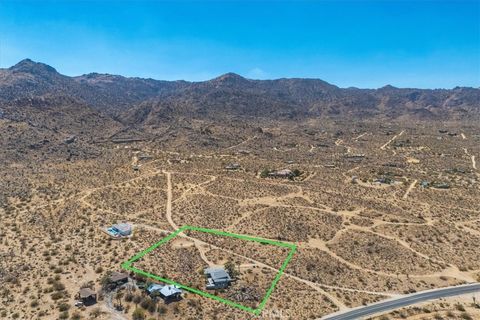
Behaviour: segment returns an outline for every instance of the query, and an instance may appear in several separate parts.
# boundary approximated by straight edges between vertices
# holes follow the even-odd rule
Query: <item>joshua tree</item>
[[[226,262],[224,266],[227,271],[232,278],[236,278],[239,274],[239,271],[234,267],[236,267],[234,262],[230,260]]]

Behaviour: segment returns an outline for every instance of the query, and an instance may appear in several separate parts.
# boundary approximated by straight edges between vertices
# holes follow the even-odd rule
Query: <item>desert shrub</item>
[[[135,295],[133,298],[133,302],[136,304],[138,304],[142,301],[142,297],[138,295]]]
[[[81,319],[81,315],[77,312],[74,312],[71,317],[72,320],[79,320]]]
[[[465,309],[463,305],[459,303],[458,302],[455,306],[455,307],[458,311],[462,311],[463,313],[465,310]]]
[[[52,286],[55,291],[61,291],[65,289],[65,285],[60,282],[56,281],[57,282],[54,282]]]
[[[461,314],[461,318],[467,320],[473,320],[473,319],[468,313],[464,312]]]
[[[60,304],[59,305],[58,307],[61,312],[67,311],[70,307],[71,306],[67,303],[64,302]]]
[[[93,318],[96,318],[100,316],[102,312],[99,307],[95,308],[90,314]]]
[[[135,296],[131,293],[129,293],[125,295],[125,301],[128,302],[132,302],[134,297]]]
[[[145,313],[143,309],[138,308],[136,309],[135,309],[132,315],[132,319],[135,320],[143,320],[145,317]]]
[[[54,292],[51,296],[52,299],[54,300],[58,300],[64,297],[64,293],[61,291],[56,291],[58,292]]]

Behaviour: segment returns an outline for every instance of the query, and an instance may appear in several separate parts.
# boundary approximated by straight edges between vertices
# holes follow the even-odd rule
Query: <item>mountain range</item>
[[[480,119],[480,88],[458,87],[451,89],[429,89],[397,88],[389,85],[376,89],[341,88],[318,79],[303,79],[299,78],[268,80],[250,80],[233,73],[228,73],[211,80],[199,82],[171,81],[137,78],[129,78],[117,75],[93,73],[72,77],[60,74],[52,66],[26,59],[9,68],[0,70],[0,119],[24,122],[39,129],[63,131],[73,134],[92,133],[112,134],[126,128],[133,128],[137,130],[154,129],[159,126],[182,119],[187,121],[198,120],[221,123],[225,121],[272,120],[300,121],[312,119],[340,119],[346,121],[366,119],[377,119],[385,121],[402,120],[447,120]]]

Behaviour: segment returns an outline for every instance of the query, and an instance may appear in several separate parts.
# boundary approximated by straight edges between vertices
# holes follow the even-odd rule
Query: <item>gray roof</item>
[[[174,295],[181,294],[182,292],[182,290],[181,290],[175,286],[171,285],[166,285],[168,286],[164,286],[160,291],[160,292],[163,296],[168,297]]]
[[[110,281],[114,282],[127,280],[128,278],[128,274],[124,273],[114,272],[110,275]]]
[[[130,224],[126,223],[119,223],[112,226],[121,232],[131,232],[132,227],[131,226]]]
[[[205,274],[211,278],[214,282],[223,281],[231,281],[231,277],[230,276],[225,270],[225,269],[218,267],[212,267],[210,268],[206,268],[204,272]]]
[[[164,286],[159,284],[154,284],[150,285],[147,289],[147,291],[150,293],[156,292],[156,291],[160,292],[161,288],[162,290]]]
[[[81,288],[79,292],[80,298],[84,299],[92,296],[96,295],[95,291],[89,288]]]

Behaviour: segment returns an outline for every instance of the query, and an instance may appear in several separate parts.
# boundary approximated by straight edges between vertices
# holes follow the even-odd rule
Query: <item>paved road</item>
[[[462,285],[424,291],[385,300],[372,304],[328,315],[322,318],[322,320],[356,320],[370,315],[393,310],[403,307],[423,302],[430,300],[476,292],[480,292],[480,283],[472,283],[470,284]]]

